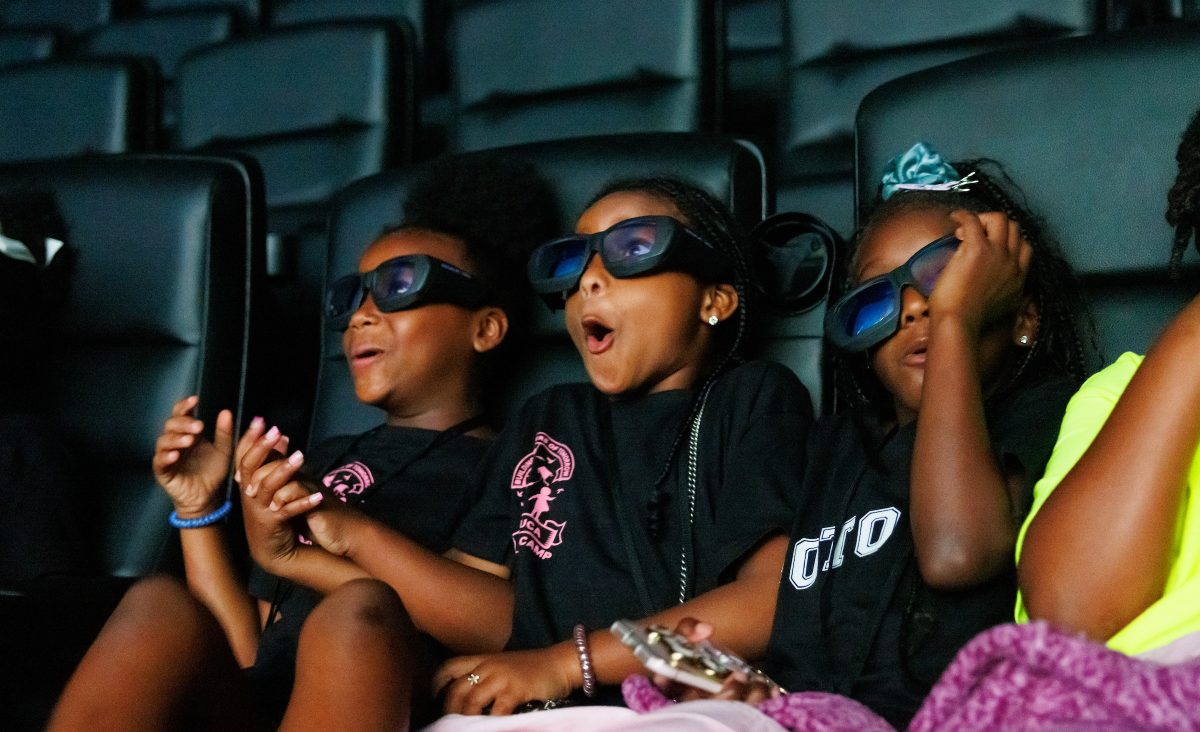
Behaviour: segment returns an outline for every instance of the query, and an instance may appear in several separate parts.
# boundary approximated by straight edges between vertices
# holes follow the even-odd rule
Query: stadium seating
[[[743,225],[750,227],[762,219],[767,199],[763,165],[758,150],[732,140],[691,135],[651,134],[611,136],[554,141],[505,148],[502,153],[532,162],[558,194],[562,231],[570,231],[589,199],[605,182],[620,177],[670,172],[692,179],[731,205]],[[406,192],[420,168],[379,174],[349,187],[336,198],[331,219],[331,240],[328,273],[332,278],[356,269],[359,255],[383,228],[399,222]],[[379,422],[380,412],[356,402],[341,350],[340,334],[326,332],[310,441],[362,430]],[[518,405],[528,396],[551,384],[587,379],[573,348],[566,339],[561,313],[553,313],[537,302],[539,318],[536,327],[534,352],[522,381],[506,399],[509,405]]]
[[[1006,0],[979,6],[973,4],[904,2],[889,4],[885,19],[878,4],[856,0],[849,2],[785,0],[785,88],[781,115],[778,210],[804,210],[818,214],[845,233],[851,229],[853,218],[853,164],[852,131],[854,112],[863,96],[876,86],[902,75],[978,54],[1033,42],[1039,39],[1091,31],[1099,25],[1100,14],[1094,3],[1087,0],[1048,4],[1027,0]]]
[[[161,91],[160,128],[166,146],[172,146],[178,103],[174,81],[182,58],[194,50],[230,39],[236,28],[235,17],[230,11],[219,9],[200,9],[140,16],[107,24],[96,29],[81,42],[78,54],[89,56],[134,56],[150,58],[157,64],[162,86]]]
[[[1110,360],[1124,350],[1144,352],[1162,324],[1194,293],[1194,286],[1168,282],[1164,274],[1173,232],[1164,220],[1165,194],[1175,174],[1174,154],[1180,133],[1200,101],[1200,66],[1196,62],[1200,26],[1187,25],[1137,30],[1044,43],[1015,54],[991,54],[917,73],[886,84],[868,95],[859,111],[856,129],[858,204],[872,200],[877,192],[878,172],[888,159],[911,146],[917,135],[953,160],[984,156],[1001,160],[1034,209],[1046,219],[1063,244],[1068,260],[1082,276],[1097,318],[1103,356]]]
[[[151,13],[178,10],[213,9],[232,10],[249,23],[256,24],[260,21],[262,13],[262,3],[258,0],[140,0],[142,12]]]
[[[465,2],[454,11],[450,50],[456,128],[453,144],[457,150],[472,150],[575,136],[654,131],[713,131],[717,109],[717,35],[712,4],[698,0],[609,0],[603,3],[569,3],[558,0],[506,0],[502,2]]]
[[[0,163],[98,153],[138,152],[150,149],[157,130],[155,95],[156,76],[152,65],[129,59],[51,61],[0,70],[0,138]]]

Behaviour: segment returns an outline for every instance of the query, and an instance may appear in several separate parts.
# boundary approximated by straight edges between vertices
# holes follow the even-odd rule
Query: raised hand
[[[199,400],[194,394],[176,402],[157,440],[152,468],[156,479],[170,497],[180,518],[194,518],[208,513],[217,508],[223,497],[220,490],[228,473],[232,452],[233,415],[229,410],[221,410],[217,417],[212,441],[204,437],[204,423],[193,415]]]
[[[957,317],[968,327],[977,332],[998,319],[1015,311],[1020,304],[1033,249],[1021,234],[1018,224],[1001,212],[977,213],[956,210],[950,217],[958,226],[954,233],[962,242],[942,273],[929,299],[930,317]]]
[[[251,556],[266,570],[276,574],[285,574],[281,569],[296,552],[299,546],[296,531],[289,521],[270,505],[275,494],[293,482],[296,473],[303,464],[303,455],[298,451],[281,460],[279,451],[287,449],[287,438],[274,427],[263,434],[263,423],[251,424],[238,446],[239,457],[237,475],[242,488],[244,523]],[[309,493],[298,483],[283,495],[299,497],[299,492]]]

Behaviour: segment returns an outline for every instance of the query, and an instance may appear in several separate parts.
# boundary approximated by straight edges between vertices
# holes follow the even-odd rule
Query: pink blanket
[[[963,648],[938,682],[909,726],[909,732],[932,732],[938,730],[1200,730],[1200,661],[1167,666],[1123,655],[1095,643],[1056,630],[1043,623],[998,626],[979,635]],[[788,730],[884,732],[892,727],[864,706],[846,697],[816,692],[797,692],[761,703],[758,709]],[[623,689],[627,705],[636,711],[648,711],[671,703],[643,676],[627,678]]]

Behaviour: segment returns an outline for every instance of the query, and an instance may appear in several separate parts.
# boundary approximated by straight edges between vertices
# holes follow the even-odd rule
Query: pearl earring
[[[718,324],[719,318],[715,315],[710,315],[706,322],[711,326],[714,326]]]
[[[1020,345],[1025,346],[1023,345],[1028,345],[1029,341],[1029,336],[1024,334],[1019,337],[1018,341]]]

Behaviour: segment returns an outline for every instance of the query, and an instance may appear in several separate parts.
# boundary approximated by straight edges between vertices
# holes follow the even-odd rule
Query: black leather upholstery
[[[933,3],[916,0],[893,1],[884,6],[870,0],[813,1],[809,0],[788,0],[788,33],[792,41],[791,59],[796,63],[840,56],[848,56],[990,36],[1025,37],[1087,32],[1097,29],[1100,13],[1094,0],[1070,0],[1048,3],[1038,0],[1001,0],[985,3]]]
[[[424,32],[425,0],[285,0],[277,2],[271,16],[271,25],[275,27],[338,20],[387,19],[408,23],[416,33],[416,39],[419,45],[424,45]]]
[[[259,0],[140,0],[142,12],[154,12],[184,9],[200,9],[200,8],[233,10],[246,20],[257,22],[261,16],[263,3]]]
[[[88,56],[137,56],[150,58],[157,64],[162,80],[161,116],[162,126],[168,130],[174,129],[178,103],[174,82],[181,59],[187,54],[199,48],[228,40],[235,31],[235,18],[230,11],[218,9],[202,9],[142,16],[108,24],[91,33],[81,44],[79,53]]]
[[[106,60],[53,61],[0,70],[0,151],[0,162],[62,157],[87,153],[137,152],[149,149],[156,130],[155,75],[151,66],[137,61],[112,59]]]
[[[261,216],[261,185],[244,166],[229,160],[167,156],[117,156],[3,168],[0,185],[18,185],[31,180],[53,192],[63,215],[76,262],[55,352],[45,355],[51,387],[47,397],[60,419],[73,453],[90,471],[79,492],[103,568],[114,575],[135,576],[154,571],[173,532],[165,521],[171,505],[149,471],[154,442],[174,401],[194,392],[201,396],[201,415],[209,420],[221,406],[239,410],[244,366],[250,251]]]
[[[607,0],[601,3],[570,3],[559,0],[507,0],[503,1],[464,3],[455,9],[450,45],[454,104],[458,115],[454,144],[463,151],[541,140],[600,134],[658,131],[702,131],[712,129],[716,107],[716,24],[711,3],[700,0]]]
[[[80,33],[108,22],[135,8],[136,3],[132,0],[9,0],[0,5],[0,25],[13,26],[35,26],[56,28],[71,33]]]
[[[1095,308],[1105,357],[1110,359],[1126,349],[1144,350],[1162,324],[1194,291],[1194,286],[1168,286],[1164,278],[1172,234],[1163,217],[1166,193],[1175,175],[1174,153],[1181,132],[1200,100],[1200,27],[1184,25],[1046,42],[1015,53],[989,54],[897,79],[868,95],[859,110],[857,126],[858,175],[857,190],[859,203],[873,199],[882,164],[921,138],[953,160],[986,155],[1000,160],[1064,245],[1068,259],[1083,276]]]
[[[766,202],[765,171],[756,149],[726,138],[676,134],[651,134],[562,140],[511,147],[504,152],[531,161],[558,193],[562,231],[570,231],[589,198],[608,181],[620,177],[670,173],[695,181],[732,206],[740,221],[749,228],[763,217]],[[333,277],[355,270],[360,252],[387,226],[399,223],[407,190],[421,170],[413,169],[376,175],[347,188],[335,199],[331,221],[331,242],[328,272]],[[342,355],[339,334],[327,331],[310,441],[333,435],[359,431],[380,421],[380,412],[356,402]],[[538,302],[535,346],[525,376],[513,388],[506,403],[518,407],[529,395],[553,383],[586,380],[578,357],[565,335],[560,314],[553,314]]]
[[[320,202],[351,181],[408,159],[411,130],[411,55],[393,24],[348,23],[316,27],[288,28],[205,49],[188,57],[181,65],[178,78],[180,96],[179,143],[183,149],[234,150],[254,156],[262,167],[267,183],[268,204],[272,207]]]
[[[52,31],[0,29],[0,68],[29,62],[46,60],[54,55],[57,44],[55,35]]]

